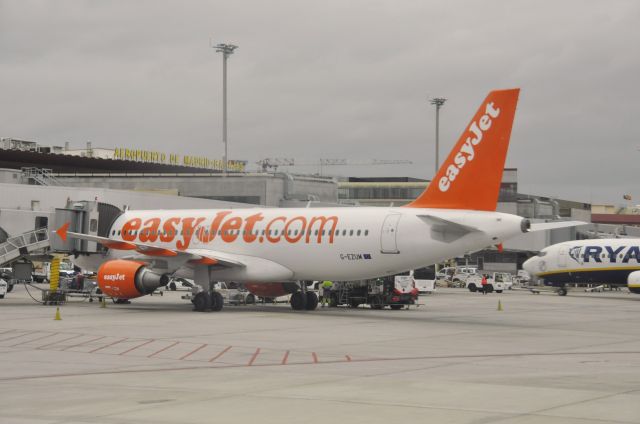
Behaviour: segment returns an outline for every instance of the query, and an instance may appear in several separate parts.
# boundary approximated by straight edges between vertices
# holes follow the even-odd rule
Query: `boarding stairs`
[[[19,258],[33,253],[50,246],[48,226],[39,229],[26,232],[19,235],[8,238],[4,243],[0,244],[0,266],[14,261]]]
[[[32,182],[37,185],[50,186],[61,186],[60,182],[54,177],[51,169],[40,168],[30,167],[22,167],[21,170],[23,178],[27,180],[28,182]]]
[[[345,286],[341,288],[339,292],[338,303],[343,305],[345,304],[349,304],[350,302],[351,291],[349,285],[345,285]]]

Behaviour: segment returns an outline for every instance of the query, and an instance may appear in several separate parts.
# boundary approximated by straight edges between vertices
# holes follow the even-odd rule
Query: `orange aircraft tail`
[[[420,208],[461,209],[495,211],[517,103],[520,89],[490,91],[468,126],[426,190],[414,201],[406,206]]]

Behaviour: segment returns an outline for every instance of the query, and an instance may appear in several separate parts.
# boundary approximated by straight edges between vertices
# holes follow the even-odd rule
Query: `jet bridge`
[[[68,201],[66,207],[56,209],[53,221],[53,229],[58,228],[67,223],[69,224],[68,230],[72,232],[82,233],[96,236],[107,237],[113,223],[123,212],[118,208],[110,204],[93,201]],[[87,254],[102,253],[106,251],[105,247],[93,241],[67,238],[66,242],[58,237],[51,237],[51,249],[57,253],[78,254]]]

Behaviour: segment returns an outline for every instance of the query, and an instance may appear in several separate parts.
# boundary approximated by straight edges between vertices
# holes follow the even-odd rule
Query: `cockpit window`
[[[535,256],[541,257],[545,256],[547,253],[546,251],[542,251],[540,252]]]

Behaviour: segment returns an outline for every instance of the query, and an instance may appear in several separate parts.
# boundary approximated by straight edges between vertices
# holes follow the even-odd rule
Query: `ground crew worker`
[[[482,289],[483,295],[487,293],[487,287],[488,285],[486,275],[483,274],[481,282]]]
[[[322,282],[321,289],[321,307],[324,307],[326,302],[326,306],[330,304],[330,300],[331,292],[333,285],[332,281],[326,280]]]

